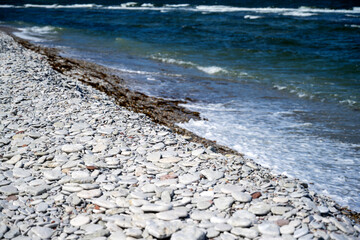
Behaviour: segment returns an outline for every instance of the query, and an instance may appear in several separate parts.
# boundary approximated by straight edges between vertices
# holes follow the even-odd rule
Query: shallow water
[[[0,22],[19,28],[17,35],[37,43],[61,48],[64,55],[80,58],[112,67],[127,80],[130,88],[152,95],[175,99],[193,99],[184,106],[200,112],[208,121],[191,121],[179,125],[198,134],[233,148],[278,173],[282,173],[310,182],[313,189],[331,196],[340,203],[360,212],[360,163],[360,8],[354,2],[336,3],[319,2],[317,6],[307,1],[287,3],[251,1],[238,4],[233,1],[225,1],[219,6],[210,1],[190,1],[186,4],[174,4],[174,2],[154,1],[150,3],[119,3],[115,1],[95,1],[94,5],[83,1],[19,1],[16,5],[6,0],[0,7]]]

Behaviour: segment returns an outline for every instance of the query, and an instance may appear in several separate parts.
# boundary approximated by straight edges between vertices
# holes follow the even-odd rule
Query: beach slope
[[[223,154],[211,146],[207,147],[177,133],[169,127],[156,123],[143,113],[137,113],[116,104],[115,99],[70,75],[62,74],[49,60],[49,56],[40,54],[23,47],[7,34],[0,32],[0,211],[0,238],[39,239],[219,239],[359,239],[360,226],[333,201],[308,190],[307,185],[299,181],[276,175],[238,154]]]

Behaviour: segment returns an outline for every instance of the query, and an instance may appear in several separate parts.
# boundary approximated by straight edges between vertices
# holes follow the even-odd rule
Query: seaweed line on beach
[[[118,105],[126,107],[135,112],[144,114],[151,118],[154,122],[167,126],[175,132],[182,135],[186,136],[193,141],[202,144],[206,147],[210,147],[217,152],[224,154],[233,154],[242,156],[244,155],[225,146],[220,145],[213,141],[206,139],[176,125],[176,123],[186,122],[192,119],[198,120],[202,119],[198,112],[191,111],[179,105],[187,103],[185,101],[164,99],[159,97],[148,96],[140,92],[130,90],[125,85],[127,81],[112,73],[112,70],[103,66],[81,60],[60,56],[58,49],[54,48],[45,47],[33,44],[12,34],[16,29],[1,27],[0,29],[10,35],[20,44],[24,47],[47,57],[49,64],[57,71],[67,76],[70,76],[82,82],[91,86],[96,89],[105,93],[109,96],[113,97]]]

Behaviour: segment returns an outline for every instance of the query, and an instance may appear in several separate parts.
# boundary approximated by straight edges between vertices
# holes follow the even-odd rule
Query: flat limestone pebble
[[[4,193],[3,194],[8,196],[9,195],[13,195],[18,194],[18,189],[15,187],[11,185],[7,185],[9,186],[4,186],[0,187],[0,193]]]
[[[252,199],[252,198],[250,194],[238,191],[234,191],[236,192],[232,192],[232,197],[237,201],[244,203],[250,202]]]
[[[173,206],[172,204],[154,204],[148,203],[150,204],[146,204],[141,207],[141,211],[142,210],[145,212],[161,212],[171,210]]]
[[[200,179],[199,175],[193,174],[185,174],[181,176],[179,176],[179,182],[186,185],[197,181]]]
[[[87,224],[91,221],[90,220],[89,216],[83,215],[79,215],[77,216],[70,221],[70,224],[75,227],[79,227],[83,225]]]
[[[102,194],[102,193],[100,189],[93,189],[91,190],[83,190],[79,192],[77,192],[77,195],[78,197],[88,199],[101,196]]]
[[[253,205],[247,210],[252,213],[259,216],[265,215],[269,213],[271,209],[271,206],[265,203],[257,203]]]
[[[179,231],[175,233],[171,236],[171,240],[187,240],[191,239],[194,240],[201,240],[205,239],[206,234],[204,230],[201,229],[194,226],[188,226]]]
[[[219,171],[214,171],[210,169],[204,169],[206,170],[202,170],[201,173],[202,174],[210,181],[217,180],[223,177],[224,175],[224,173]]]
[[[306,235],[307,233],[308,235],[309,229],[307,227],[303,226],[303,227],[299,229],[294,232],[294,238],[299,238]]]
[[[155,238],[162,239],[170,237],[170,236],[182,227],[182,223],[178,220],[172,221],[152,220],[150,220],[146,222],[146,229],[150,235],[154,236]]]
[[[61,149],[63,152],[70,153],[76,152],[80,151],[84,149],[84,146],[80,144],[65,144],[67,145],[63,145]]]
[[[107,200],[103,199],[96,199],[92,200],[92,203],[97,205],[101,207],[103,207],[109,209],[116,208],[117,206],[116,204]]]
[[[41,239],[49,239],[52,235],[54,232],[55,231],[47,227],[33,227],[31,230],[35,235]]]
[[[208,201],[208,200],[206,201],[199,201],[197,204],[197,209],[202,210],[208,209],[213,204],[212,201]]]
[[[31,176],[31,171],[20,168],[14,168],[13,171],[13,176],[17,178],[25,178]]]
[[[252,221],[250,219],[239,217],[234,216],[230,218],[227,222],[229,224],[234,227],[250,227],[252,223]]]
[[[285,225],[281,227],[280,226],[280,230],[281,234],[293,234],[295,230],[295,228],[293,226],[289,225]]]
[[[220,210],[224,210],[228,208],[233,204],[234,200],[232,197],[221,197],[214,200],[214,202],[215,206]]]
[[[275,237],[280,235],[279,227],[275,224],[271,223],[264,222],[266,223],[259,224],[258,227],[259,232],[263,234],[264,235],[270,236],[274,236]]]
[[[234,228],[231,230],[231,234],[232,233],[238,236],[245,237],[251,239],[256,238],[258,236],[258,232],[254,229],[250,228]]]
[[[276,206],[271,208],[271,212],[276,215],[282,215],[291,210],[293,208],[289,207]]]
[[[62,175],[62,172],[59,170],[49,170],[51,171],[46,171],[43,173],[45,178],[48,180],[52,181],[60,179]]]
[[[214,216],[215,214],[215,213],[208,211],[202,211],[196,210],[191,213],[190,218],[194,219],[192,220],[196,220],[200,221],[203,220],[207,220]]]
[[[224,185],[220,187],[220,190],[224,193],[228,194],[232,194],[234,192],[244,192],[245,189],[241,186],[226,184],[228,185]]]

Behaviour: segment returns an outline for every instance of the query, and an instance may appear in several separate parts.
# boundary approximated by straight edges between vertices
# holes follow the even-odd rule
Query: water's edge
[[[106,67],[97,64],[75,59],[63,57],[59,55],[59,50],[52,48],[43,47],[29,42],[14,35],[15,29],[3,26],[0,26],[0,30],[8,34],[17,42],[26,48],[46,56],[49,63],[55,70],[65,75],[70,76],[99,90],[114,98],[115,101],[118,105],[126,107],[135,112],[144,114],[151,118],[154,122],[167,126],[175,132],[184,136],[188,136],[191,141],[203,144],[203,145],[223,154],[233,154],[243,157],[244,155],[228,147],[217,144],[216,142],[199,136],[189,131],[178,126],[176,123],[182,122],[186,122],[192,119],[199,120],[201,115],[197,112],[191,111],[181,106],[187,102],[170,100],[157,97],[148,96],[140,92],[132,91],[125,87],[124,80],[115,75],[111,74],[112,70]],[[338,204],[335,206],[344,214],[360,224],[360,214]],[[249,161],[253,164],[261,166],[250,159],[243,159]],[[333,201],[327,196],[319,195],[323,198]],[[281,175],[282,177],[287,178],[287,176]]]

